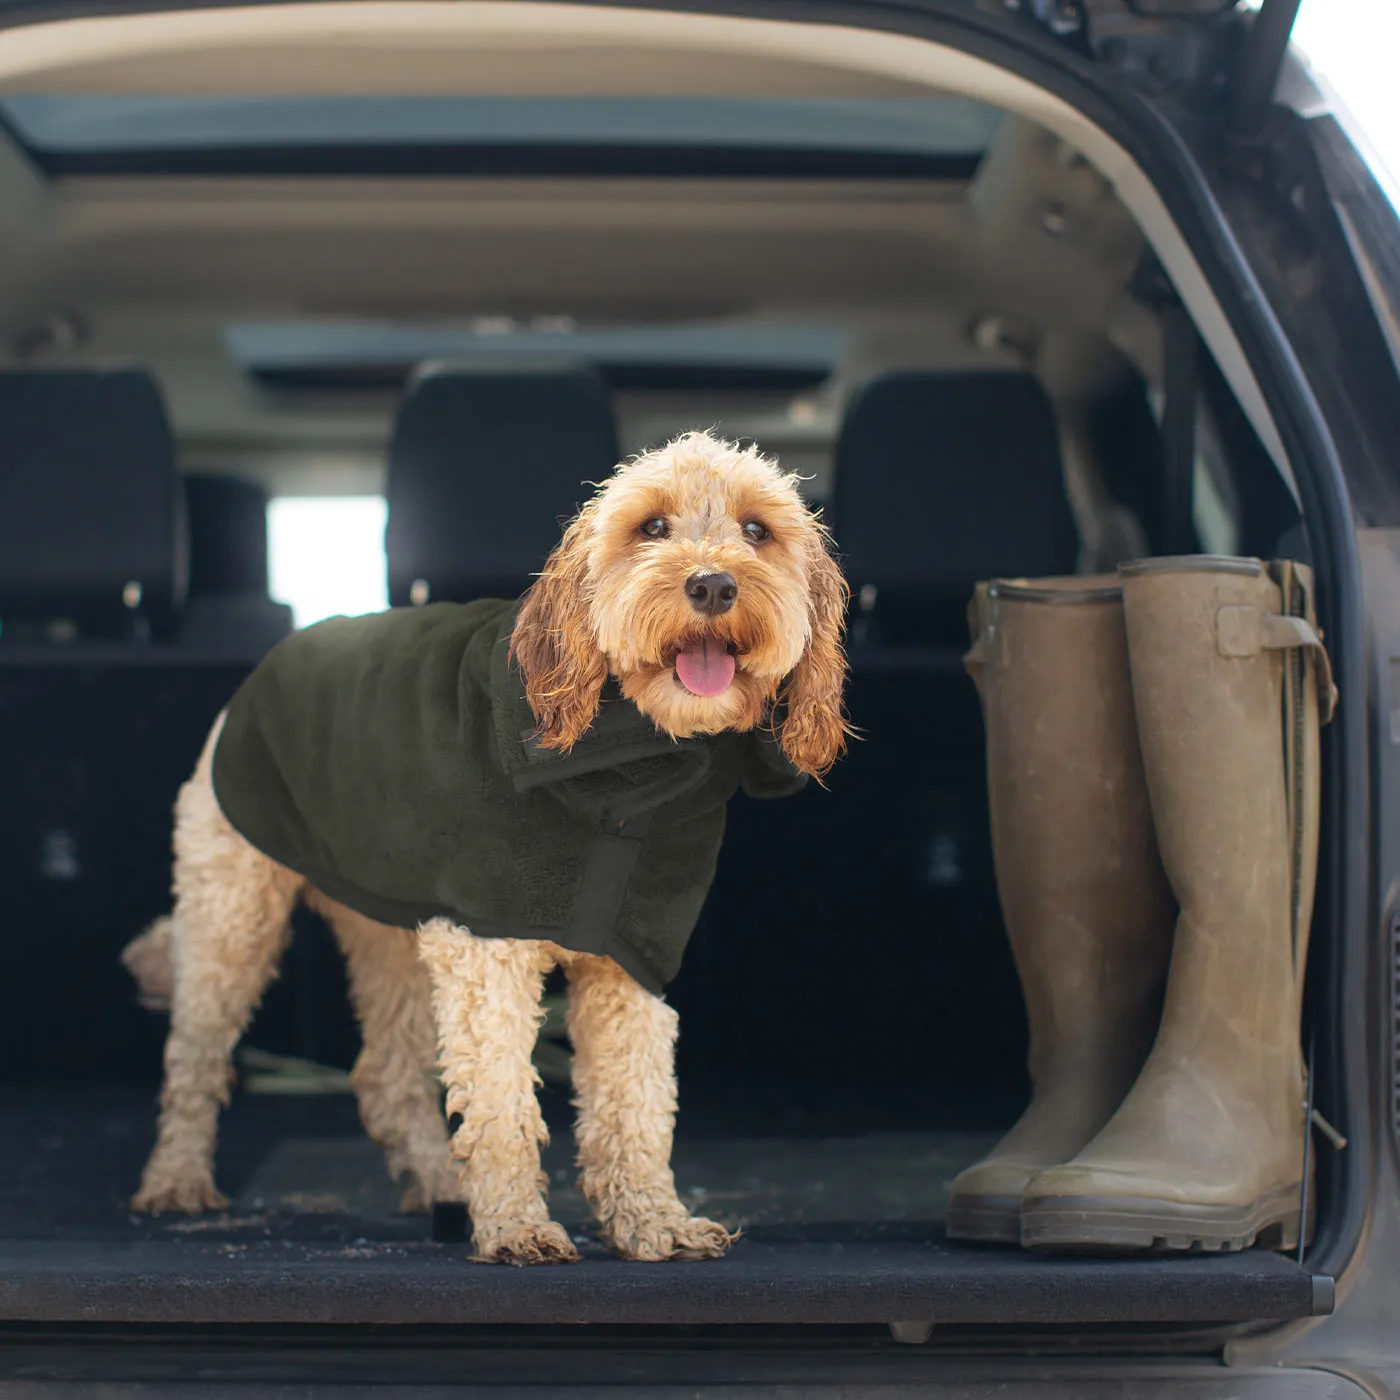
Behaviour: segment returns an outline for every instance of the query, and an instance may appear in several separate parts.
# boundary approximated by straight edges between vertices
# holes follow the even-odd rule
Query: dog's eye
[[[747,540],[754,545],[759,544],[770,538],[770,533],[764,525],[756,520],[750,520],[742,525],[742,531]]]
[[[646,537],[652,539],[663,539],[669,535],[669,525],[665,517],[655,517],[644,521],[640,527],[640,532]]]

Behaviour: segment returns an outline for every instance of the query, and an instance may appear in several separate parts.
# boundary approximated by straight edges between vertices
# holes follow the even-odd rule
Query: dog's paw
[[[478,1262],[517,1265],[551,1264],[576,1262],[580,1256],[565,1230],[553,1221],[538,1225],[524,1226],[494,1234],[487,1240],[478,1239],[475,1258]]]
[[[613,1250],[625,1259],[638,1262],[691,1261],[720,1258],[726,1254],[739,1237],[718,1223],[704,1218],[689,1216],[682,1211],[678,1214],[667,1212],[628,1220],[614,1219],[604,1231],[604,1238]]]
[[[142,1185],[130,1203],[130,1208],[136,1212],[153,1215],[172,1214],[197,1214],[228,1209],[230,1201],[215,1187],[211,1177],[197,1177],[183,1180],[170,1180],[159,1178],[143,1180]]]

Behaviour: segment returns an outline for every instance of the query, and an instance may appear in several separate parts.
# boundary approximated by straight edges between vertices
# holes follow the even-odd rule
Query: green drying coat
[[[325,621],[293,634],[273,648],[232,699],[212,762],[215,794],[225,817],[251,844],[337,901],[380,923],[409,928],[445,916],[477,936],[546,939],[578,952],[611,956],[650,991],[659,992],[674,977],[713,878],[729,800],[740,786],[756,797],[786,796],[805,783],[767,732],[729,733],[674,742],[608,684],[593,726],[567,755],[537,746],[534,719],[507,648],[519,603],[487,600],[464,605],[446,603]]]

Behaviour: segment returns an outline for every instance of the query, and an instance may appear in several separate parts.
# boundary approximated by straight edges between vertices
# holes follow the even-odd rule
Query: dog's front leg
[[[440,918],[421,926],[418,946],[431,978],[448,1112],[462,1115],[451,1145],[472,1220],[476,1257],[482,1261],[521,1264],[572,1261],[579,1257],[565,1230],[548,1217],[539,1148],[548,1138],[535,1090],[539,1082],[531,1059],[539,1027],[543,979],[553,962],[546,944],[530,940],[480,939]]]
[[[576,1133],[582,1190],[599,1220],[604,1240],[624,1258],[642,1261],[715,1258],[727,1252],[735,1237],[714,1221],[691,1216],[678,1198],[670,1162],[677,1099],[674,1072],[677,1013],[660,998],[649,993],[609,958],[585,956],[569,963],[570,994],[569,1025],[574,1048],[573,1072],[578,1112]]]

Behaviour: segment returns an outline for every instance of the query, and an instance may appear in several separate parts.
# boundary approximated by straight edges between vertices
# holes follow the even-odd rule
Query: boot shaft
[[[1183,919],[1174,949],[1171,1000],[1189,1021],[1214,1002],[1200,992],[1219,978],[1235,991],[1234,1017],[1244,1016],[1262,1036],[1297,1035],[1297,1015],[1316,867],[1319,693],[1330,695],[1330,678],[1311,619],[1311,578],[1304,566],[1289,563],[1270,567],[1257,560],[1193,556],[1139,561],[1121,570],[1135,707],[1157,839]]]
[[[1032,1077],[1039,1080],[1052,1065],[1102,1066],[1105,1058],[1140,1062],[1150,1040],[1166,959],[1174,906],[1156,847],[1133,709],[1121,587],[1114,575],[1095,578],[993,581],[979,585],[970,610],[974,642],[967,664],[981,695],[986,733],[989,800],[999,896],[1026,999],[1032,1039]]]

